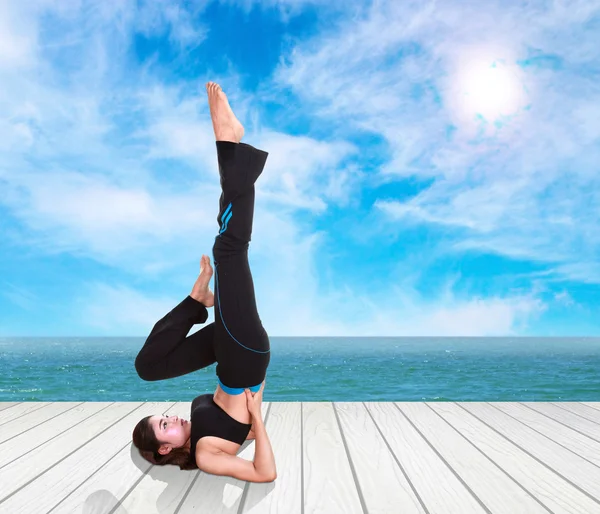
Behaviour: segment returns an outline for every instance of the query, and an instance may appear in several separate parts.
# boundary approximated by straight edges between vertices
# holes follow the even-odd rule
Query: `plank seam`
[[[22,454],[12,461],[0,466],[0,470],[1,469],[11,464],[15,461],[25,456],[34,451],[38,448],[62,435],[63,434],[58,434],[53,437],[39,444],[33,448],[26,452]],[[86,421],[90,418],[98,414],[109,407],[115,403],[113,402],[105,407],[91,414],[74,425],[69,429],[71,429]],[[5,500],[1,500],[0,503],[3,501]]]
[[[561,406],[560,403],[554,402],[548,402],[552,405],[554,405],[559,408],[573,415],[579,416],[580,417],[595,424],[600,425],[600,422],[599,422],[594,419],[587,418],[587,417],[582,414]],[[585,407],[585,405],[582,406]]]
[[[111,457],[105,462],[96,470],[92,473],[82,482],[74,488],[46,513],[49,514],[54,510],[70,496],[81,487],[97,473],[103,468],[107,465],[121,452],[132,442],[128,442],[121,448]]]
[[[91,441],[95,439],[103,433],[107,431],[111,427],[107,427],[107,428],[68,454],[40,473],[36,476],[31,479],[4,498],[0,499],[0,504],[4,502],[13,496],[33,482],[63,461],[78,451],[86,445]],[[140,405],[114,423],[117,423],[136,410],[142,406]]]
[[[377,424],[365,402],[361,402],[367,411],[373,422],[383,441],[388,449],[392,457],[399,467],[417,499],[424,510],[426,514],[430,514],[430,513],[418,492],[409,477],[404,468],[396,456],[393,450],[386,439],[383,433]],[[389,402],[382,402],[386,404]]]
[[[578,402],[587,407],[593,408],[591,409],[599,410],[600,412],[600,409],[592,405],[587,404],[587,405],[581,402]]]
[[[177,506],[173,514],[177,514],[180,510],[185,501],[190,494],[192,489],[194,486],[196,482],[202,473],[204,473],[202,470],[198,469],[186,492],[185,492]],[[113,514],[113,512],[112,512],[108,514]]]
[[[343,445],[350,465],[351,471],[359,497],[359,498],[363,512],[368,514],[368,510],[364,499],[360,485],[353,462],[350,453],[347,442],[345,437],[335,405],[335,402],[332,402],[332,405],[334,413],[342,439]]]
[[[497,409],[520,422],[532,430],[548,439],[558,445],[583,459],[596,467],[600,468],[600,466],[592,461],[588,460],[585,456],[581,455],[570,448],[542,433],[537,430],[529,425],[524,421],[520,420],[505,412],[500,409]],[[547,417],[551,420],[560,424],[596,442],[600,442],[589,436],[572,427],[561,422],[551,417],[547,416],[543,413],[531,408],[529,409],[538,414],[543,415]],[[522,406],[526,407],[528,406],[518,402]]]
[[[512,444],[516,446],[548,469],[576,488],[595,502],[600,504],[599,500],[557,471],[528,451],[489,424],[457,403],[462,408],[467,412],[478,419],[487,426],[503,437]],[[536,430],[529,427],[519,420],[499,409],[496,409],[505,414],[531,429]],[[495,408],[496,408],[491,402],[485,402],[488,404]],[[548,439],[552,441],[549,437]]]
[[[53,419],[64,414],[77,407],[81,405],[86,402],[81,402],[77,404],[70,408],[53,416],[42,422],[11,437],[7,439],[0,442],[0,445],[13,439],[48,422]],[[4,466],[0,466],[0,470],[1,468]]]
[[[6,424],[18,419],[26,415],[30,414],[50,405],[56,402],[47,402],[49,403],[44,403],[38,408],[22,414],[14,418],[3,423],[0,423],[0,427],[1,427]],[[11,408],[13,407],[9,407],[9,409]]]
[[[488,514],[493,514],[478,496],[474,492],[459,475],[449,464],[446,460],[435,448],[418,428],[414,424],[402,410],[397,404],[396,402],[392,402],[396,407],[408,421],[424,440],[430,447],[438,457],[448,468],[455,476],[466,489],[470,492],[473,497]]]
[[[14,404],[6,406],[4,403],[11,403],[9,402],[3,402],[1,403],[0,404],[0,411],[3,411],[12,408],[24,402],[15,402]]]
[[[552,510],[548,507],[542,503],[542,501],[538,498],[514,478],[505,470],[489,456],[471,441],[447,420],[443,417],[436,411],[427,403],[425,403],[431,410],[447,424],[470,444],[509,478],[514,482],[530,496],[539,504],[545,509],[552,514]],[[458,402],[451,402],[455,404]]]

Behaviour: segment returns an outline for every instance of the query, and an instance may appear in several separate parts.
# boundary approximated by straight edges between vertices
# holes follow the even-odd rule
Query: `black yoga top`
[[[241,423],[233,418],[223,410],[220,406],[215,403],[213,398],[214,394],[203,394],[195,398],[192,402],[190,419],[191,423],[190,450],[190,456],[193,460],[195,457],[196,446],[199,439],[205,436],[216,436],[242,445],[250,431],[252,424]]]

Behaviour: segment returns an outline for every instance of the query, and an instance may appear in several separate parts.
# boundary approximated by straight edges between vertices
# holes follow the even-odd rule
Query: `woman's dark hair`
[[[162,444],[156,437],[150,422],[151,415],[140,420],[134,429],[132,436],[133,442],[138,449],[142,457],[149,462],[155,465],[167,465],[169,464],[178,466],[182,470],[189,470],[198,469],[195,458],[191,458],[189,448],[173,448],[168,454],[162,455],[157,451]]]

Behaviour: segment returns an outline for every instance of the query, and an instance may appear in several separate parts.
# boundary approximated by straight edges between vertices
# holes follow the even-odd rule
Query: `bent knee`
[[[148,363],[138,356],[135,361],[135,368],[138,375],[142,380],[149,381],[154,381],[158,380],[157,375],[156,377],[156,372],[152,366],[148,365]]]

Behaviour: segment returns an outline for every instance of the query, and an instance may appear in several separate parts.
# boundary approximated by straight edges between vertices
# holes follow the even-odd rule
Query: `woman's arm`
[[[262,395],[265,385],[265,380],[256,394],[252,395],[250,389],[245,389],[248,410],[252,416],[252,428],[254,432],[255,439],[254,458],[254,465],[259,474],[264,477],[272,477],[273,481],[277,475],[274,456],[270,441],[268,437],[264,423],[262,419],[262,413],[260,401],[262,400]]]
[[[276,479],[276,475],[264,476],[257,470],[253,462],[222,452],[213,452],[204,450],[196,453],[196,462],[199,469],[211,474],[221,476],[228,476],[242,480],[259,483],[272,482]]]
[[[273,480],[277,477],[277,473],[275,461],[270,441],[268,437],[264,423],[261,418],[257,418],[254,423],[255,437],[255,443],[254,466],[261,476],[267,477]]]

